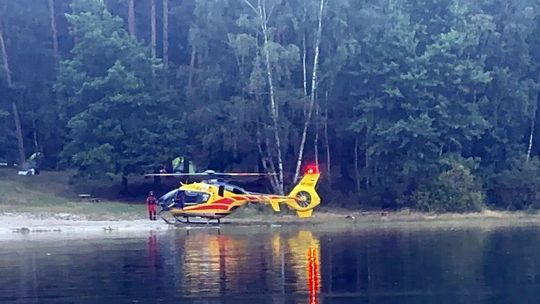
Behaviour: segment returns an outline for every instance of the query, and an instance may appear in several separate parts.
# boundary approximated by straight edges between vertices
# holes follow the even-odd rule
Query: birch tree
[[[153,58],[156,58],[156,48],[157,44],[156,29],[156,7],[155,0],[150,0],[151,12],[150,11],[151,31],[151,53]]]
[[[169,54],[168,56],[169,48],[169,16],[169,9],[168,4],[169,0],[163,0],[163,39],[163,60],[165,67],[167,67],[169,62]]]
[[[52,36],[53,48],[54,56],[57,64],[60,59],[58,43],[58,37],[57,26],[56,22],[55,13],[54,0],[48,0],[49,17]]]
[[[320,43],[322,35],[322,23],[324,8],[324,0],[320,0],[318,23],[318,25],[315,43],[315,49],[313,62],[312,81],[310,99],[306,120],[305,120],[300,144],[294,178],[294,183],[296,183],[298,179],[303,156],[307,133],[308,127],[310,123],[315,103],[317,91],[317,75],[319,60],[319,53]],[[305,44],[305,37],[304,42]]]
[[[284,192],[284,167],[282,154],[281,139],[279,132],[279,112],[275,97],[273,74],[272,67],[270,63],[269,42],[269,30],[268,25],[273,7],[270,9],[270,13],[268,13],[266,5],[266,0],[258,0],[256,7],[249,0],[243,0],[245,4],[249,6],[256,16],[258,20],[260,29],[263,39],[262,51],[266,68],[266,74],[269,88],[270,108],[270,114],[273,125],[273,132],[275,143],[275,148],[277,156],[278,168],[278,182],[277,189],[282,195]]]
[[[526,157],[526,161],[529,161],[530,158],[533,145],[534,138],[534,134],[536,123],[538,107],[538,100],[540,97],[540,72],[539,70],[536,85],[536,90],[534,90],[535,94],[530,98],[535,100],[534,101],[534,105],[532,110],[533,114],[531,119],[530,132],[528,143],[528,147]]]
[[[130,35],[136,38],[136,27],[135,12],[134,1],[136,0],[128,0],[128,27]]]

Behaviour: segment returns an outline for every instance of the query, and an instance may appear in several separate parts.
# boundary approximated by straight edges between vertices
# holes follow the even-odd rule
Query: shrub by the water
[[[488,187],[495,205],[503,207],[510,210],[540,209],[540,160],[537,158],[533,158],[528,161],[523,160],[516,161],[510,168],[496,175],[491,179]]]
[[[412,198],[415,203],[417,208],[423,211],[446,212],[459,212],[480,211],[485,205],[485,194],[482,185],[467,166],[457,161],[450,161],[451,168],[439,174],[435,181],[425,186],[421,187],[413,193]]]

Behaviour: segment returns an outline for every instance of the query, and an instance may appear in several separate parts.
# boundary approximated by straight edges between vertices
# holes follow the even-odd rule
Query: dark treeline
[[[486,205],[508,209],[540,208],[540,146],[537,107],[540,94],[540,2],[536,0],[287,0],[0,0],[0,126],[0,161],[20,163],[35,151],[43,153],[42,167],[52,169],[75,168],[84,177],[141,175],[181,154],[189,158],[201,169],[263,171],[279,173],[269,181],[274,191],[287,192],[306,162],[317,162],[323,173],[321,190],[330,202],[339,202],[350,207],[375,208],[413,207],[421,210],[448,211],[478,210]]]

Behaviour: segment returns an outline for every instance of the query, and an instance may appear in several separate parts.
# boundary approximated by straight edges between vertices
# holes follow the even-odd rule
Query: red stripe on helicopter
[[[236,200],[235,199],[227,198],[223,198],[221,199],[210,203],[210,205],[217,204],[227,204],[227,205],[232,203]]]
[[[184,210],[185,211],[192,211],[209,210],[213,209],[222,210],[226,210],[230,207],[227,205],[216,205],[212,204],[210,205],[200,206],[195,208]]]
[[[209,203],[208,205],[204,205],[193,208],[186,210],[187,211],[196,210],[200,210],[215,209],[226,210],[228,209],[230,204],[234,202],[235,202],[235,200],[230,198],[225,198]]]
[[[238,196],[234,196],[233,199],[236,200],[247,200],[247,198],[246,197]]]
[[[251,200],[258,200],[259,198],[260,197],[254,196],[246,196]]]

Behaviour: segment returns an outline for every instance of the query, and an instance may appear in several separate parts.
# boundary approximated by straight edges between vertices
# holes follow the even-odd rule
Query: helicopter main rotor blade
[[[277,175],[277,173],[215,173],[216,175],[227,176],[266,176]]]
[[[207,176],[211,174],[203,173],[156,173],[154,174],[146,174],[143,176],[150,176],[148,177],[155,176]]]
[[[211,173],[165,173],[145,174],[144,176],[150,177],[155,176],[265,176],[278,175],[275,173],[224,173],[215,172]]]

